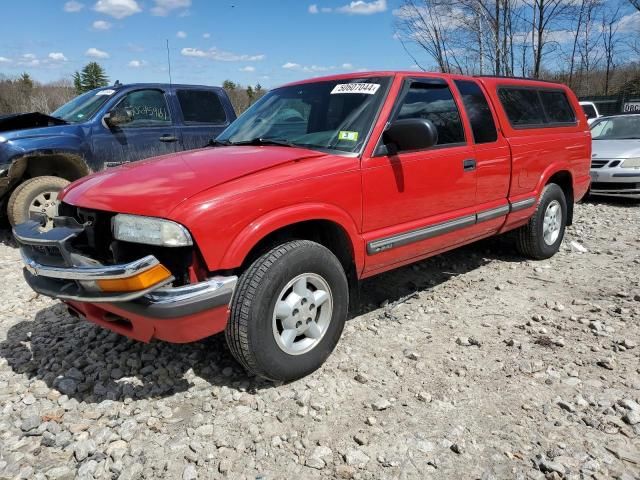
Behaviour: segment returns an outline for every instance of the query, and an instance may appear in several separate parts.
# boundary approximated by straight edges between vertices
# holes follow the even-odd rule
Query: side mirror
[[[111,128],[115,128],[133,121],[133,114],[131,110],[126,108],[117,108],[106,114],[103,118],[106,124]]]
[[[428,119],[416,118],[405,119],[397,120],[391,124],[383,134],[383,140],[384,144],[387,148],[387,154],[394,154],[400,151],[407,151],[425,149],[436,145],[438,140],[438,131],[434,124]]]

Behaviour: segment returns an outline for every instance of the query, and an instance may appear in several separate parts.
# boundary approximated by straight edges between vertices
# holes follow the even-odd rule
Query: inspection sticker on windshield
[[[109,96],[115,93],[115,90],[111,89],[107,89],[105,90],[101,90],[94,95],[99,96],[105,95]]]
[[[358,140],[358,132],[356,131],[339,131],[338,139],[341,140],[350,141],[354,141],[354,142]]]
[[[337,84],[331,92],[331,94],[368,94],[372,95],[376,93],[380,86],[379,84],[367,83],[351,83],[347,84]]]

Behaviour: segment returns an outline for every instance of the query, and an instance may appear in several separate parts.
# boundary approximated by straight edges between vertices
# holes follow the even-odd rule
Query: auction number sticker
[[[95,95],[98,96],[109,96],[115,93],[115,90],[111,89],[105,89],[107,90],[102,90],[96,93]]]
[[[331,92],[331,94],[368,94],[372,95],[376,93],[380,86],[379,84],[367,83],[351,83],[347,84],[337,84]]]

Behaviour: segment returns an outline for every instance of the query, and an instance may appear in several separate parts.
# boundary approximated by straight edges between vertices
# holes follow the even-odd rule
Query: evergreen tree
[[[26,90],[30,90],[34,87],[33,81],[28,73],[24,72],[25,73],[22,73],[18,80],[20,84],[22,89]]]
[[[233,81],[229,80],[225,80],[222,85],[225,90],[228,91],[232,91],[236,89],[237,87],[237,86]]]
[[[82,80],[81,75],[77,70],[73,75],[73,83],[77,94],[79,95],[84,92],[82,85]]]
[[[96,88],[103,87],[108,85],[108,78],[104,69],[96,62],[90,62],[79,72],[76,71],[73,75],[73,80],[76,91],[79,94],[92,90]]]
[[[83,69],[81,73],[81,81],[84,91],[88,91],[96,88],[103,87],[108,85],[108,78],[104,69],[96,62],[89,62]]]
[[[31,97],[34,84],[29,74],[25,72],[21,74],[18,78],[16,82],[18,86],[19,91],[24,99]]]

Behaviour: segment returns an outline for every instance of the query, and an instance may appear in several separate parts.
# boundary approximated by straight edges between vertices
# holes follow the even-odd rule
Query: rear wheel
[[[32,214],[46,215],[47,219],[47,224],[51,226],[53,217],[57,211],[57,197],[59,192],[70,183],[68,180],[58,177],[50,176],[40,176],[25,181],[14,190],[9,199],[7,209],[8,218],[12,226],[24,222],[30,219]]]
[[[231,303],[231,315],[226,330],[226,338],[232,354],[246,369],[255,374],[272,380],[289,381],[308,375],[321,366],[337,344],[343,329],[348,309],[348,285],[345,273],[340,263],[333,253],[323,246],[312,241],[298,240],[285,243],[274,248],[260,257],[241,275]]]
[[[531,258],[540,260],[549,258],[555,254],[559,249],[563,239],[567,220],[567,207],[566,198],[562,189],[556,184],[551,183],[546,186],[541,196],[540,201],[534,214],[530,219],[528,223],[516,231],[516,244],[519,251],[524,255]]]

